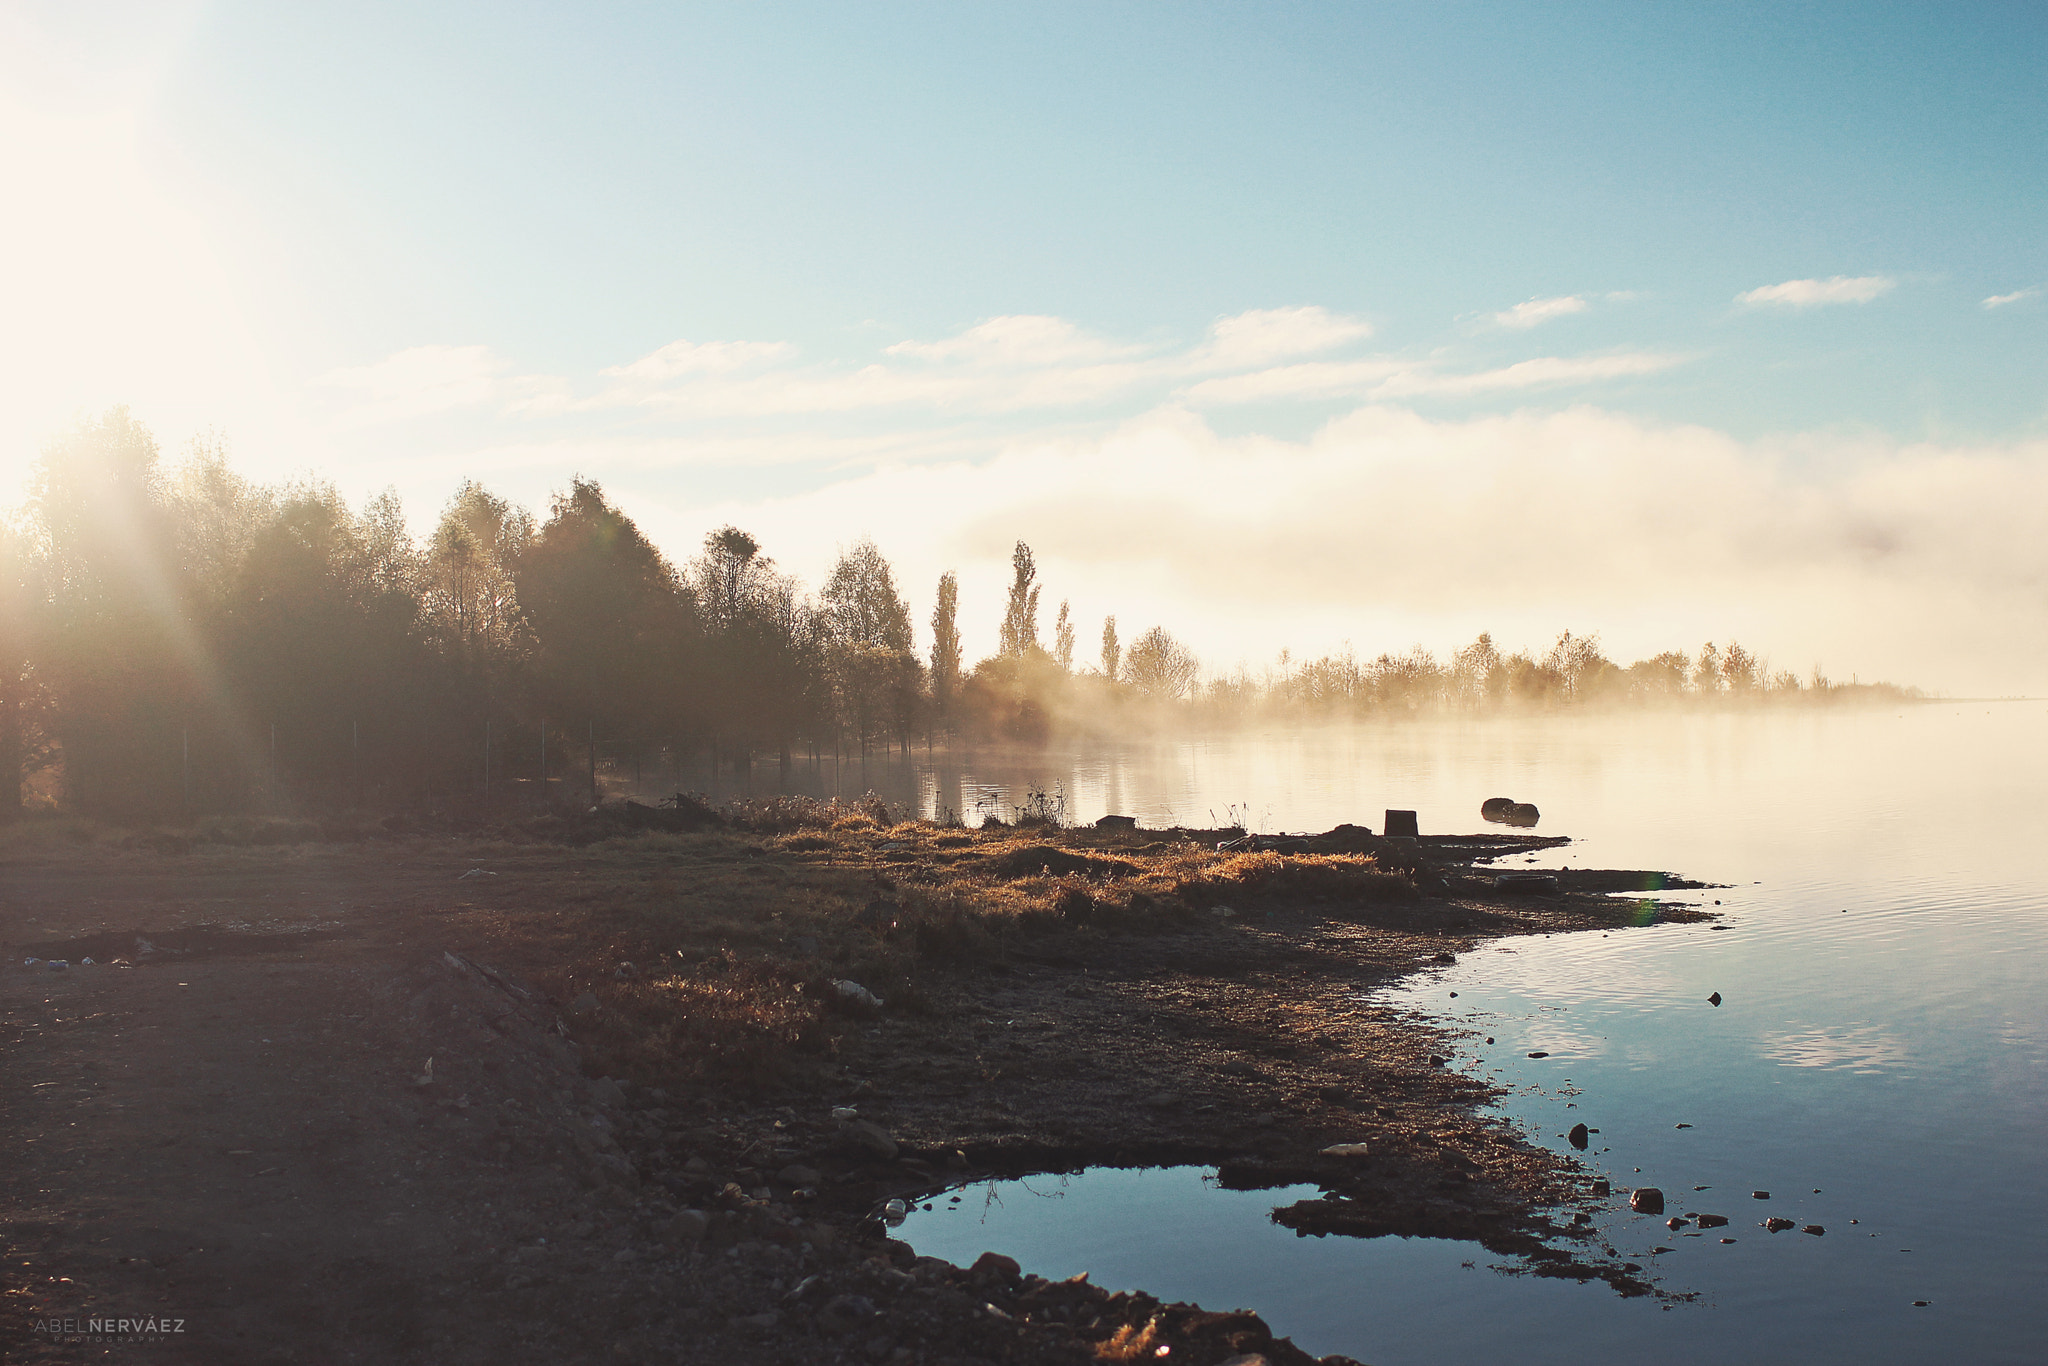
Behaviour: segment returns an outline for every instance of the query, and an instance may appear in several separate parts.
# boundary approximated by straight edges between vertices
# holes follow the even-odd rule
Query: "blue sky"
[[[2014,498],[2048,486],[2048,11],[2038,6],[1569,5],[208,5],[18,7],[6,17],[0,108],[23,133],[0,166],[29,211],[0,232],[23,322],[0,352],[0,472],[16,482],[39,445],[82,409],[128,400],[171,448],[211,427],[266,478],[312,467],[357,496],[393,484],[423,522],[464,474],[537,505],[575,469],[598,476],[677,557],[724,519],[756,527],[784,562],[816,578],[836,545],[868,531],[902,564],[917,607],[939,567],[991,591],[1017,535],[1044,546],[1050,587],[1086,610],[1163,618],[1219,666],[1295,649],[1441,647],[1488,625],[1515,643],[1598,629],[1619,653],[1743,633],[1792,666],[1905,673],[1941,686],[2027,687],[2033,654],[1989,639],[2039,633],[2043,578]],[[1397,486],[1426,535],[1398,566],[1345,530],[1385,515],[1375,491]],[[1596,508],[1611,554],[1551,556],[1517,522],[1554,527]],[[1505,554],[1543,558],[1512,591],[1459,567]],[[1662,508],[1694,510],[1682,573],[1653,531]]]

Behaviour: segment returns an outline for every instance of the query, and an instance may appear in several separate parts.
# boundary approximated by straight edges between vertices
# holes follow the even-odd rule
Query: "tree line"
[[[1502,655],[1486,635],[1441,664],[1422,650],[1360,662],[1348,654],[1202,681],[1198,657],[1160,626],[1125,643],[1108,617],[1094,661],[1076,659],[1080,628],[1063,600],[1043,641],[1038,573],[1029,546],[1017,544],[995,656],[965,666],[957,577],[942,576],[923,653],[891,566],[870,539],[844,550],[815,594],[777,566],[751,534],[730,525],[712,533],[688,563],[672,564],[592,481],[576,477],[540,518],[465,480],[424,541],[415,541],[392,494],[352,509],[330,483],[259,486],[234,473],[219,442],[202,440],[173,468],[147,429],[118,407],[51,443],[36,466],[26,503],[0,534],[0,818],[38,796],[81,811],[120,815],[590,799],[600,765],[747,764],[765,753],[787,763],[949,738],[1039,741],[1058,730],[1468,708],[1831,693],[1834,685],[1774,672],[1736,644],[1616,666],[1591,637],[1563,636],[1546,656]]]

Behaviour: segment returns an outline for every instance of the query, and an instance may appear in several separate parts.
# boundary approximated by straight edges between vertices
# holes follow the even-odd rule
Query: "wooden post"
[[[594,719],[588,723],[587,744],[589,771],[589,778],[592,806],[596,807],[599,803],[596,768],[596,758],[594,744]]]
[[[490,795],[490,771],[492,723],[487,717],[484,743],[483,766],[483,805],[488,806]]]
[[[353,805],[359,810],[362,805],[362,783],[360,765],[359,721],[351,719],[351,774],[353,794]]]
[[[189,764],[189,726],[182,732],[182,778],[183,802],[188,814],[191,807],[191,794]]]
[[[540,721],[540,781],[539,788],[541,804],[544,810],[547,804],[547,744],[545,719]]]

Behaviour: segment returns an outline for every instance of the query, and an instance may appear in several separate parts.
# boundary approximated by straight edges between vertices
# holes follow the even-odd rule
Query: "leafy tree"
[[[552,501],[548,519],[516,562],[513,586],[535,643],[533,677],[537,697],[550,716],[592,724],[598,737],[643,739],[672,733],[692,720],[699,632],[695,600],[678,575],[629,518],[609,504],[597,482],[578,477]]]
[[[1129,686],[1151,699],[1162,701],[1176,700],[1186,694],[1199,673],[1199,661],[1193,652],[1179,642],[1161,627],[1155,626],[1143,634],[1131,646],[1123,662],[1123,676]]]
[[[1019,658],[1038,648],[1037,616],[1041,586],[1035,584],[1036,572],[1032,553],[1027,544],[1020,540],[1016,543],[1013,553],[1013,579],[999,636],[998,654]]]
[[[933,635],[930,658],[930,682],[934,714],[943,723],[949,719],[959,686],[962,662],[962,648],[957,627],[958,599],[958,577],[950,570],[941,575],[937,591],[937,601],[932,619]]]
[[[840,556],[821,594],[830,642],[829,661],[841,713],[862,748],[884,730],[894,730],[907,746],[907,732],[914,717],[918,665],[913,653],[909,614],[894,585],[893,572],[872,541],[864,538]]]
[[[1118,680],[1121,661],[1121,647],[1118,636],[1115,615],[1105,616],[1101,640],[1101,668],[1105,679],[1112,683]]]

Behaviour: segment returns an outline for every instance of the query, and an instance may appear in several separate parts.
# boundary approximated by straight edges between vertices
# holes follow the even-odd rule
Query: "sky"
[[[42,447],[84,415],[125,402],[176,458],[196,438],[220,439],[254,478],[328,478],[355,500],[395,488],[422,533],[464,477],[541,511],[574,473],[595,479],[679,563],[728,522],[814,585],[843,546],[872,535],[923,622],[941,571],[958,571],[969,656],[992,650],[1014,541],[1034,546],[1051,611],[1071,599],[1086,655],[1110,612],[1126,637],[1163,623],[1217,672],[1333,650],[1446,652],[1480,632],[1538,651],[1561,630],[1596,634],[1618,659],[1737,638],[1778,666],[1977,695],[2048,692],[2048,10],[2038,5],[1003,4],[0,4],[0,285],[0,501],[17,502]]]

